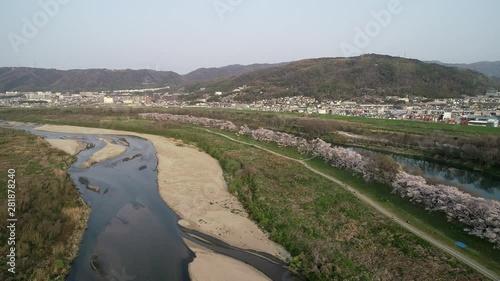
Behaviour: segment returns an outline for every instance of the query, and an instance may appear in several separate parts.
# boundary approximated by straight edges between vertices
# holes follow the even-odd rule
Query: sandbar
[[[291,255],[282,247],[269,239],[267,234],[252,221],[237,198],[227,191],[222,170],[217,160],[193,147],[181,145],[179,141],[160,136],[132,132],[93,128],[86,128],[71,126],[43,125],[36,130],[66,133],[79,133],[83,130],[88,134],[101,134],[138,136],[151,141],[157,151],[158,163],[158,176],[159,192],[163,200],[182,218],[179,222],[182,226],[210,235],[239,248],[265,252],[286,261]],[[254,267],[236,265],[239,261],[205,250],[200,250],[196,248],[195,252],[198,256],[189,268],[194,280],[205,280],[214,271],[220,270],[219,265],[226,265],[242,272],[232,276],[255,276]],[[192,247],[192,243],[187,245]]]
[[[46,139],[47,142],[53,146],[69,154],[74,156],[86,148],[86,144],[84,142],[76,140],[62,139]]]
[[[247,264],[229,257],[215,253],[208,249],[198,245],[188,240],[184,239],[187,246],[196,254],[196,258],[188,265],[188,270],[192,281],[231,281],[235,280],[244,281],[267,281],[271,280],[266,275]]]
[[[127,148],[123,146],[117,144],[113,144],[110,139],[103,138],[99,138],[99,140],[105,141],[106,145],[106,146],[100,150],[94,153],[88,160],[81,164],[80,168],[88,168],[95,164],[106,161],[107,160],[112,159],[126,152]]]

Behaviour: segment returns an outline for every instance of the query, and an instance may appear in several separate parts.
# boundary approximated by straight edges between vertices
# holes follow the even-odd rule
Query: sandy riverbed
[[[237,198],[227,192],[221,169],[217,161],[205,153],[189,146],[181,146],[179,142],[160,136],[113,130],[84,128],[87,134],[106,134],[138,136],[150,140],[157,151],[158,161],[158,181],[160,194],[163,199],[182,219],[179,223],[184,226],[208,234],[236,247],[255,250],[271,254],[285,260],[291,256],[279,245],[269,240],[266,234],[250,219]],[[242,276],[253,276],[255,280],[268,280],[266,279],[259,279],[260,273],[253,268],[238,261],[209,251],[200,247],[196,247],[192,250],[200,257],[188,266],[194,280],[211,280],[213,271],[220,271],[219,266],[227,266],[224,270],[224,274],[235,281]],[[36,129],[47,131],[66,133],[82,133],[82,127],[45,125]],[[212,280],[219,280],[215,274]]]
[[[84,142],[76,140],[58,139],[46,139],[46,141],[50,143],[53,146],[71,155],[75,155],[77,154],[86,148],[86,144]]]
[[[243,281],[267,281],[271,280],[265,275],[251,266],[245,263],[223,255],[215,253],[190,241],[185,239],[186,245],[196,254],[196,258],[189,265],[189,274],[192,281],[232,281],[236,280]]]
[[[112,159],[126,152],[126,147],[115,144],[112,143],[111,140],[104,138],[99,138],[98,140],[104,141],[107,145],[102,149],[94,153],[88,160],[81,164],[80,168],[88,168],[95,164],[106,161],[107,160]]]

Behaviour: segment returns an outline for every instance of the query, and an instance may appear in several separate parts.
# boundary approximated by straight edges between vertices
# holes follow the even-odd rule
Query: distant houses
[[[491,89],[489,90],[488,90],[486,94],[485,95],[485,96],[490,97],[499,97],[500,99],[500,91],[498,91],[495,89]]]
[[[497,116],[478,116],[473,120],[468,121],[468,124],[474,126],[494,127],[499,127],[499,120]]]

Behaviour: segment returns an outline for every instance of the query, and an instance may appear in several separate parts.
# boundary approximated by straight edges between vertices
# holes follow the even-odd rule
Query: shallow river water
[[[82,197],[91,208],[88,226],[84,234],[77,258],[73,261],[67,281],[82,281],[105,280],[114,281],[131,280],[189,280],[188,265],[196,256],[186,245],[184,238],[213,251],[239,260],[252,266],[274,280],[300,280],[287,269],[282,261],[268,254],[236,248],[206,234],[182,228],[177,224],[179,217],[170,209],[159,195],[156,169],[158,160],[154,146],[147,140],[129,136],[75,134],[46,132],[33,129],[37,126],[18,126],[17,129],[22,129],[49,139],[75,139],[88,143],[87,148],[78,154],[76,162],[69,168],[69,173]],[[113,159],[96,164],[86,169],[79,166],[107,144],[99,138],[105,138],[127,149],[125,153]]]
[[[349,149],[360,152],[380,153],[391,156],[394,160],[403,166],[409,168],[410,172],[414,173],[417,168],[419,169],[418,174],[421,174],[425,179],[437,180],[438,183],[454,186],[465,192],[477,197],[481,197],[487,199],[491,199],[500,201],[500,179],[491,175],[479,172],[456,168],[442,164],[388,153],[376,152],[366,149],[349,147]]]

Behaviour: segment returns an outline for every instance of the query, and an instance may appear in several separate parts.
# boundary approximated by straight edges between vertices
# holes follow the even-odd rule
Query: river
[[[36,125],[15,126],[48,139],[75,139],[87,143],[87,148],[78,154],[76,162],[72,164],[68,172],[85,202],[91,207],[91,212],[86,230],[80,245],[78,255],[72,263],[67,281],[119,280],[190,280],[188,265],[195,258],[195,254],[187,247],[183,239],[189,240],[199,245],[248,264],[260,271],[273,280],[301,280],[289,271],[281,260],[265,253],[240,249],[227,244],[218,239],[202,233],[180,227],[177,222],[179,218],[168,206],[159,195],[156,170],[158,161],[155,148],[149,141],[138,137],[128,136],[57,133],[35,130]],[[126,147],[126,152],[116,158],[93,165],[89,168],[80,168],[81,164],[106,145],[102,138],[110,140],[115,144]]]
[[[34,125],[16,127],[50,139],[77,139],[89,144],[87,149],[77,154],[77,160],[68,171],[82,197],[92,210],[77,258],[72,263],[70,272],[66,280],[189,280],[188,265],[195,258],[195,254],[186,246],[183,238],[221,254],[231,257],[251,265],[273,280],[297,280],[280,260],[266,254],[236,248],[208,235],[180,227],[176,222],[180,219],[165,203],[159,195],[156,169],[157,163],[156,150],[148,140],[130,136],[75,134],[46,132],[34,130]],[[390,155],[399,163],[412,169],[419,168],[424,177],[436,179],[450,185],[455,185],[464,191],[483,198],[500,200],[500,180],[475,172],[452,168],[444,165],[397,155]],[[100,139],[104,137],[111,140],[117,145],[126,146],[126,152],[118,157],[92,166],[87,169],[79,168],[91,155],[105,146],[105,142]],[[97,191],[90,186],[99,187]]]
[[[411,173],[423,176],[426,179],[431,182],[440,183],[456,187],[463,191],[475,196],[487,199],[491,199],[500,201],[500,179],[484,173],[462,169],[454,168],[446,165],[418,159],[388,153],[376,152],[367,149],[350,147],[350,149],[360,152],[365,151],[373,153],[381,153],[390,156],[397,162],[408,169]]]

